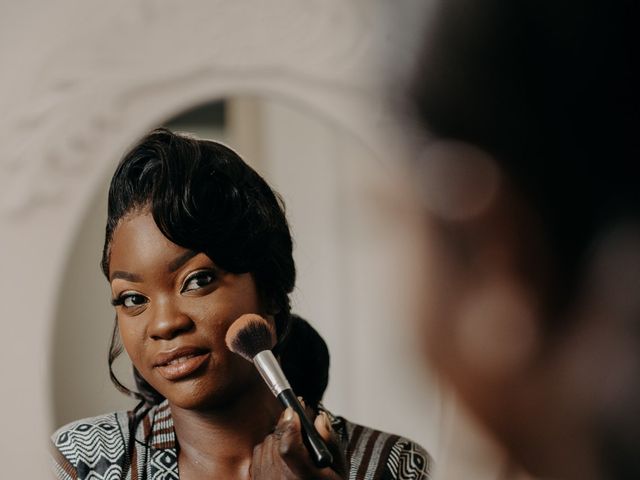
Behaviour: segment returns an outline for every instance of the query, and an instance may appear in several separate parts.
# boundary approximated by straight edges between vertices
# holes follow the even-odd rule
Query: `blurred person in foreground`
[[[436,23],[428,38],[409,93],[420,124],[431,134],[427,146],[416,164],[430,217],[435,264],[426,301],[425,346],[433,363],[451,383],[465,403],[517,461],[531,473],[545,478],[587,479],[640,479],[640,159],[638,51],[638,1],[546,1],[450,0],[441,3]]]

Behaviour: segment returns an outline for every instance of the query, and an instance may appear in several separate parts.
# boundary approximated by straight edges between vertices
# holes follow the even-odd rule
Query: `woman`
[[[133,363],[140,404],[132,412],[119,412],[73,423],[53,434],[54,462],[57,478],[147,478],[178,479],[226,478],[329,479],[354,478],[427,479],[431,460],[421,447],[405,439],[362,427],[330,414],[317,405],[326,384],[328,357],[323,361],[321,338],[290,314],[289,294],[293,289],[295,277],[291,236],[280,201],[263,179],[228,148],[214,142],[197,140],[158,129],[143,139],[123,158],[112,179],[102,268],[111,285],[116,318],[110,361],[120,352],[119,337]],[[228,327],[244,313],[259,313],[274,325],[279,341],[274,349],[299,391],[310,395],[316,428],[334,451],[335,461],[331,468],[315,468],[301,440],[299,417],[288,408],[284,412],[250,363],[226,349],[224,339]],[[299,356],[317,349],[321,363],[301,375]]]

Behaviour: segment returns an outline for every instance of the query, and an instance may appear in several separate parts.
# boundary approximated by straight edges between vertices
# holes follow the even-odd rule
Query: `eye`
[[[140,306],[146,304],[149,300],[144,296],[134,292],[125,292],[121,294],[116,299],[112,300],[112,305],[117,306],[123,306],[126,308],[132,308]]]
[[[211,284],[216,280],[216,276],[214,272],[210,270],[202,270],[193,273],[186,279],[182,288],[181,291],[183,293],[200,289],[207,286]]]

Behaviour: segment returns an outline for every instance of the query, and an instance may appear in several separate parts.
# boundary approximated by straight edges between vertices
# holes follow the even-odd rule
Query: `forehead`
[[[157,226],[150,212],[141,212],[125,216],[116,228],[112,237],[109,271],[122,270],[129,271],[137,269],[160,268],[166,269],[177,256],[189,252],[189,250],[175,244],[165,237]]]

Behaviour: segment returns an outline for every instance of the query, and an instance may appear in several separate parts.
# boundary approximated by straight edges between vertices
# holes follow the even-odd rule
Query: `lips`
[[[187,377],[196,371],[205,363],[210,359],[211,352],[205,349],[194,347],[181,347],[176,349],[158,354],[154,363],[154,367],[166,380],[178,380]]]

